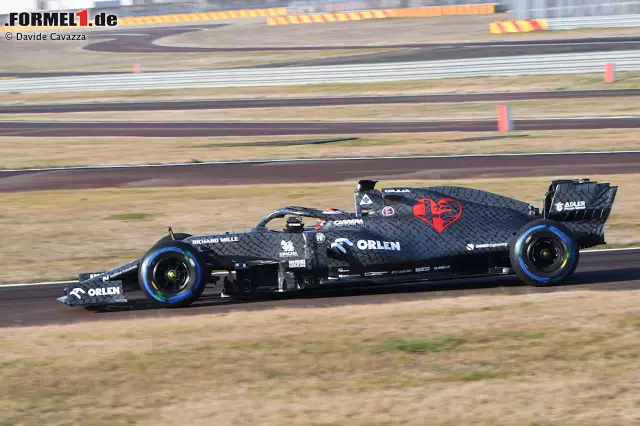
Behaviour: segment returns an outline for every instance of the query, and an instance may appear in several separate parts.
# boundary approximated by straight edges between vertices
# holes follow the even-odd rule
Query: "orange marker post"
[[[508,105],[497,105],[498,123],[498,132],[509,132],[514,130],[513,122],[511,112],[511,107]]]
[[[605,83],[614,83],[616,79],[616,77],[615,68],[613,63],[606,63],[605,66]]]

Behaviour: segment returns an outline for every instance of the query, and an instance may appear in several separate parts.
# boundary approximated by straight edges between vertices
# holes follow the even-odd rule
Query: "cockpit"
[[[296,206],[290,206],[281,208],[276,210],[265,217],[254,227],[253,231],[261,231],[295,233],[301,233],[305,231],[320,230],[325,222],[336,218],[336,216],[347,218],[367,216],[370,211],[378,213],[384,206],[383,196],[385,195],[374,189],[377,181],[367,180],[360,180],[354,194],[356,211],[355,213],[349,213],[339,208],[329,208],[322,210],[311,208]],[[316,220],[304,220],[304,218],[310,218]],[[309,225],[305,227],[305,222]]]
[[[325,222],[328,214],[337,214],[335,213],[330,213],[316,209],[294,206],[281,208],[276,210],[262,219],[253,230],[256,231],[282,232],[291,233],[302,233],[303,231],[318,230],[317,226]],[[305,222],[314,225],[305,227]],[[306,217],[311,220],[305,220]]]

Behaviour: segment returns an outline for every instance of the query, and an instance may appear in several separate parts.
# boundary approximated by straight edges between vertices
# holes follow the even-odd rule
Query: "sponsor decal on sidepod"
[[[347,253],[347,248],[353,246],[352,242],[346,238],[338,238],[332,243],[330,247],[333,248],[337,249],[339,251],[343,254]]]
[[[388,217],[392,216],[396,213],[395,212],[394,208],[390,206],[387,206],[383,208],[381,212],[383,216]]]
[[[454,199],[450,198],[443,198],[437,201],[427,198],[422,198],[416,202],[412,209],[413,215],[431,226],[436,232],[440,233],[457,221],[462,215],[463,210],[461,203]]]
[[[361,250],[374,250],[397,251],[401,251],[400,242],[381,241],[371,240],[359,240],[357,243],[357,247]]]
[[[237,237],[222,237],[220,238],[213,238],[199,239],[193,240],[192,239],[191,244],[195,245],[212,244],[219,243],[236,242],[240,239]]]
[[[449,265],[443,265],[439,266],[435,266],[433,269],[435,270],[433,271],[442,270],[447,270],[451,268],[451,266]]]
[[[400,242],[381,241],[373,240],[359,240],[356,244],[358,249],[363,250],[371,250],[394,251],[401,251]],[[352,247],[354,244],[349,240],[345,238],[338,238],[331,244],[331,248],[334,248],[338,250],[343,253],[346,253],[348,247]]]
[[[363,225],[364,223],[363,219],[347,219],[345,220],[341,220],[333,221],[334,226],[339,227],[346,226]]]
[[[304,259],[299,259],[297,260],[289,260],[289,268],[305,268],[306,266],[306,260]]]
[[[295,248],[293,242],[291,241],[282,240],[281,243],[281,247],[283,251],[279,253],[280,258],[281,257],[296,257],[300,255],[295,250]]]
[[[475,249],[493,248],[500,247],[507,247],[508,243],[504,242],[502,243],[490,243],[476,244],[470,243],[466,245],[467,250],[471,251]]]
[[[367,205],[371,205],[372,203],[371,199],[370,198],[366,193],[362,198],[359,204],[360,205],[362,206]]]

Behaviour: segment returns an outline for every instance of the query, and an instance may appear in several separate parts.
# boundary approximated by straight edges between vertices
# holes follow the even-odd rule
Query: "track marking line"
[[[623,251],[627,251],[640,250],[640,247],[629,247],[627,248],[621,248],[601,249],[596,249],[590,250],[580,251],[581,254],[588,253],[609,252]]]
[[[35,286],[56,285],[71,284],[76,282],[78,281],[53,281],[49,282],[30,283],[8,284],[0,284],[0,290],[4,288],[24,287]]]

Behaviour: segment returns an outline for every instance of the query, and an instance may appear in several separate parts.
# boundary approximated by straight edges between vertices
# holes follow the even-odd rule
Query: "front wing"
[[[59,298],[56,300],[71,306],[79,306],[102,305],[120,303],[126,303],[127,299],[122,285],[122,281],[104,281],[96,278],[72,284],[65,288],[66,295]]]
[[[114,269],[75,283],[70,284],[65,287],[65,295],[56,300],[71,306],[82,306],[103,305],[121,303],[127,303],[127,299],[123,283],[123,279],[137,273],[139,258],[133,261]]]

